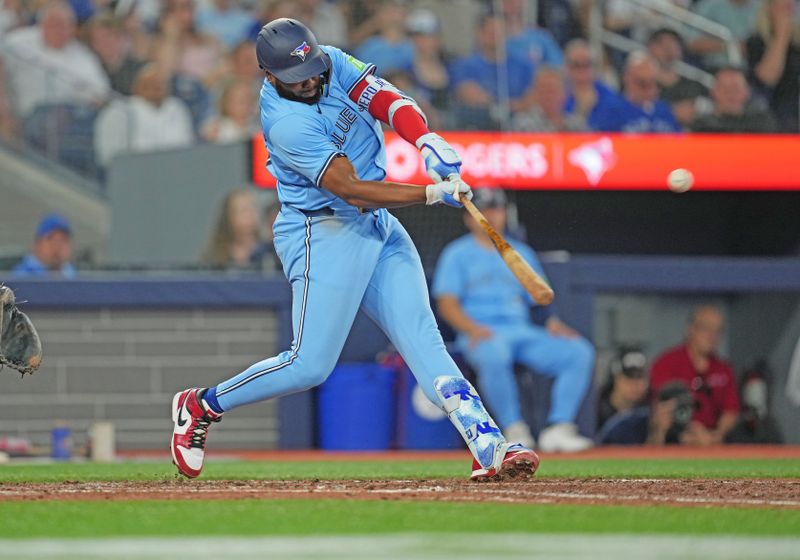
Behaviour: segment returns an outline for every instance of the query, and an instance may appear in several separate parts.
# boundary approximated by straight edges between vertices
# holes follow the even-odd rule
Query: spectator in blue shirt
[[[533,103],[533,84],[534,68],[528,59],[512,52],[504,53],[504,49],[498,47],[498,43],[502,38],[502,22],[498,16],[487,11],[480,20],[478,29],[476,51],[472,54],[455,61],[451,68],[451,82],[456,94],[456,99],[462,105],[458,108],[460,125],[466,128],[493,129],[511,113],[526,111]]]
[[[379,33],[367,39],[355,50],[354,55],[357,59],[369,61],[376,65],[379,75],[398,70],[409,71],[413,68],[414,54],[414,48],[406,29],[406,21],[408,14],[408,10],[405,4],[397,0],[386,0],[378,13]]]
[[[668,104],[659,100],[658,71],[657,63],[650,55],[643,52],[633,52],[627,59],[623,75],[623,96],[618,98],[603,111],[598,112],[589,119],[589,124],[592,129],[600,131],[639,133],[664,133],[677,132],[681,130]]]
[[[51,214],[42,219],[37,228],[32,249],[12,270],[12,274],[18,277],[39,277],[53,275],[65,278],[75,278],[76,270],[70,261],[72,257],[72,231],[69,221],[64,217],[58,214]]]
[[[565,104],[565,112],[590,123],[597,119],[599,115],[610,111],[620,97],[618,93],[596,78],[594,67],[595,63],[588,42],[582,39],[574,39],[565,46],[565,58],[567,90],[567,98]]]
[[[231,49],[247,38],[250,30],[254,23],[254,18],[246,11],[240,8],[230,0],[214,0],[213,4],[206,8],[198,11],[196,15],[196,23],[201,32],[210,34],[219,40],[227,49]]]
[[[527,58],[535,68],[541,65],[545,65],[553,67],[560,67],[563,63],[563,54],[558,44],[550,32],[535,26],[527,25],[528,19],[525,12],[525,3],[520,0],[502,0],[502,7],[507,38],[506,45],[507,51]],[[532,19],[536,19],[535,13]]]

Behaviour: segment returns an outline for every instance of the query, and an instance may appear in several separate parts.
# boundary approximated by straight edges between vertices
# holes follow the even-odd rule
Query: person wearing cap
[[[503,262],[488,236],[472,217],[465,213],[465,221],[470,233],[452,242],[444,248],[436,267],[432,289],[440,314],[458,333],[457,344],[471,368],[475,371],[481,393],[507,438],[532,446],[534,439],[522,415],[514,372],[515,362],[554,379],[546,427],[539,433],[539,448],[545,451],[577,452],[592,447],[592,441],[578,433],[575,420],[591,382],[594,362],[594,350],[590,343],[558,318],[550,307],[538,308],[546,318],[544,327],[531,321],[530,309],[534,302]],[[507,219],[507,201],[503,190],[483,188],[476,191],[473,201],[496,231],[504,231]],[[539,274],[545,275],[532,247],[511,239],[511,244]]]
[[[75,278],[76,270],[71,262],[72,254],[72,230],[69,222],[64,216],[57,214],[51,214],[42,219],[36,230],[34,243],[31,250],[12,270],[12,274],[18,277],[38,277],[50,275],[59,276],[63,278]]]
[[[436,109],[447,110],[452,99],[449,91],[450,79],[446,66],[447,60],[442,48],[441,31],[441,23],[435,13],[429,9],[419,8],[411,12],[406,23],[407,29],[411,37],[414,48],[413,65],[411,71],[414,81],[415,90],[421,92],[424,96]]]
[[[684,386],[664,386],[652,399],[648,399],[649,383],[646,357],[640,350],[629,348],[622,348],[610,363],[610,377],[601,392],[598,408],[598,428],[595,440],[598,445],[651,445],[660,446],[670,443],[678,443],[688,420],[687,412],[692,406],[691,396]]]
[[[621,351],[612,361],[610,367],[610,376],[607,384],[601,392],[598,407],[598,426],[600,431],[610,418],[621,412],[626,412],[646,403],[647,394],[649,385],[646,356],[640,351],[630,349]]]
[[[388,208],[427,204],[459,207],[473,196],[470,187],[460,179],[461,158],[442,136],[430,131],[417,103],[376,73],[376,67],[329,45],[320,45],[308,27],[297,19],[281,18],[264,25],[257,38],[255,55],[265,75],[259,104],[263,136],[269,155],[268,169],[276,179],[281,208],[273,226],[274,245],[292,289],[293,342],[281,353],[264,359],[213,386],[188,388],[176,394],[172,402],[173,433],[171,447],[174,464],[185,477],[201,475],[209,426],[241,406],[306,390],[323,383],[334,369],[358,311],[362,309],[381,328],[409,366],[425,396],[446,414],[473,453],[472,479],[522,478],[533,474],[540,463],[537,454],[518,443],[507,441],[484,407],[480,398],[448,353],[429,303],[430,299],[420,257],[408,233]],[[386,155],[382,125],[391,126],[402,139],[418,149],[432,184],[418,185],[386,181]],[[367,408],[378,406],[368,396],[353,396],[348,406]]]

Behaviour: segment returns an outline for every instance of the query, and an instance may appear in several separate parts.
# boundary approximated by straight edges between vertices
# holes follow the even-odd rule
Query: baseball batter
[[[265,142],[270,155],[268,168],[277,179],[281,210],[274,225],[274,244],[293,292],[293,342],[288,350],[260,362],[215,387],[187,389],[175,395],[172,406],[174,425],[171,449],[177,469],[187,477],[197,477],[202,470],[208,426],[236,407],[311,388],[322,383],[334,368],[359,307],[378,324],[406,360],[428,398],[442,408],[464,438],[474,457],[472,479],[501,478],[533,474],[540,463],[535,453],[521,445],[508,443],[484,408],[479,397],[447,353],[429,305],[427,288],[419,256],[407,232],[385,208],[419,204],[460,206],[454,195],[472,197],[471,189],[458,178],[461,162],[456,152],[438,135],[430,132],[416,103],[375,74],[376,68],[330,46],[319,46],[312,32],[299,21],[283,18],[267,23],[257,37],[256,56],[266,76],[261,92],[260,113]],[[387,169],[381,122],[418,147],[434,184],[425,186],[383,182]]]

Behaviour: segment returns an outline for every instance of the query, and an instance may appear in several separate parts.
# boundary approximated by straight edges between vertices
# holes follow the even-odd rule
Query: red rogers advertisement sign
[[[444,136],[463,158],[463,178],[473,186],[495,186],[513,189],[546,190],[667,190],[667,175],[675,168],[689,169],[695,177],[693,190],[800,190],[800,135],[716,135],[696,134],[674,135],[563,134],[444,132]],[[391,132],[386,132],[387,180],[419,184],[430,183],[417,149]],[[275,180],[265,168],[267,154],[261,136],[253,138],[253,183],[263,187],[275,187]]]

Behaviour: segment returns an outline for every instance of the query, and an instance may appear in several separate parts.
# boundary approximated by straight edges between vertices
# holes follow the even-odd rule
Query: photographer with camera
[[[598,431],[595,442],[600,445],[661,445],[681,442],[681,436],[691,421],[694,411],[694,398],[682,382],[667,382],[652,400],[649,396],[649,385],[647,359],[639,349],[622,348],[611,362],[609,379],[601,391],[598,409]]]
[[[684,438],[688,436],[688,431],[695,409],[695,401],[685,384],[679,381],[672,381],[664,385],[656,395],[652,405],[649,420],[649,426],[646,443],[650,445],[660,445],[678,443],[690,443]]]
[[[655,444],[669,442],[675,439],[682,444],[708,446],[723,443],[730,431],[736,426],[740,410],[740,403],[735,378],[731,366],[716,355],[723,329],[722,313],[715,307],[706,305],[694,309],[690,315],[684,344],[665,352],[655,360],[651,372],[651,387],[655,397],[648,441]]]

